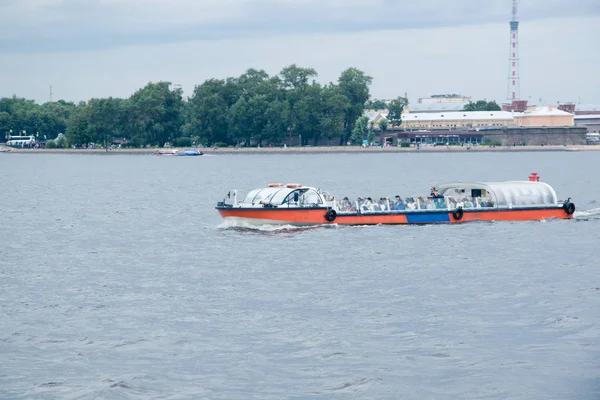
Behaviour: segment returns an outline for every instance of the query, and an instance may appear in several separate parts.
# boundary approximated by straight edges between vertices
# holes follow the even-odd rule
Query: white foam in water
[[[575,211],[574,216],[574,218],[585,218],[596,217],[600,218],[600,208],[594,208],[589,210]]]
[[[320,226],[307,226],[303,227],[299,226],[295,226],[290,224],[263,224],[249,223],[248,221],[231,218],[227,218],[217,227],[220,229],[246,229],[267,232],[279,231],[294,230],[313,229]]]

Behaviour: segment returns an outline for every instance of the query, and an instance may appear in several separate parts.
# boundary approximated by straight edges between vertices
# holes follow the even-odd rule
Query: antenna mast
[[[520,99],[520,85],[519,62],[518,39],[518,28],[519,24],[518,17],[518,0],[513,0],[512,9],[512,19],[509,24],[510,26],[510,37],[509,60],[509,74],[508,81],[507,100],[510,102]]]

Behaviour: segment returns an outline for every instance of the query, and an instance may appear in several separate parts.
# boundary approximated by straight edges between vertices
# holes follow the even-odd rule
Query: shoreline
[[[293,147],[283,148],[279,147],[251,148],[197,148],[207,155],[222,154],[321,154],[344,153],[420,153],[461,153],[484,152],[537,152],[600,151],[600,145],[572,145],[570,146],[517,146],[513,147],[499,146],[494,147],[484,146],[474,146],[470,148],[458,146],[443,146],[414,148],[390,147],[373,147],[365,148],[358,146],[335,146]],[[58,154],[131,155],[152,155],[157,149],[115,149],[107,151],[103,149],[29,149],[11,148],[0,145],[0,149],[10,150],[5,154]],[[179,148],[182,150],[191,148]]]

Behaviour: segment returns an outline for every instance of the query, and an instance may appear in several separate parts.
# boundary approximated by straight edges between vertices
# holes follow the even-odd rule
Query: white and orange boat
[[[347,198],[338,201],[327,192],[317,188],[298,184],[284,184],[276,183],[250,191],[242,201],[238,201],[237,190],[230,191],[223,201],[217,203],[216,208],[222,217],[233,222],[258,225],[271,224],[297,225],[301,226],[330,224],[349,225],[402,224],[458,223],[472,221],[524,221],[554,219],[572,219],[576,206],[568,199],[564,201],[559,200],[553,188],[549,185],[539,181],[539,176],[534,172],[527,181],[485,182],[466,182],[446,183],[435,187],[431,196],[402,199],[399,195],[392,198],[382,198],[377,202],[373,202],[370,198],[351,201]]]

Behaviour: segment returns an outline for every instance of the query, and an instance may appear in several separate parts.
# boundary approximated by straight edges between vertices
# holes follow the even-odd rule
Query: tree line
[[[149,83],[128,98],[96,98],[77,104],[61,100],[40,105],[31,100],[14,97],[0,99],[0,132],[33,135],[39,140],[56,138],[61,133],[65,133],[67,145],[81,145],[89,143],[108,145],[116,138],[125,138],[130,146],[162,146],[166,143],[182,146],[192,142],[202,145],[232,145],[241,146],[291,143],[292,136],[305,145],[359,143],[368,136],[373,127],[364,127],[363,111],[370,98],[369,88],[373,79],[357,68],[349,68],[343,71],[336,83],[322,84],[316,82],[317,72],[311,68],[302,68],[293,64],[282,69],[278,75],[270,76],[263,70],[249,69],[240,76],[223,79],[210,79],[195,87],[191,97],[184,100],[182,90],[167,82]],[[406,99],[398,98],[393,105],[399,111],[395,114],[390,110],[391,126],[399,126],[401,110]],[[361,128],[356,129],[358,120]]]

